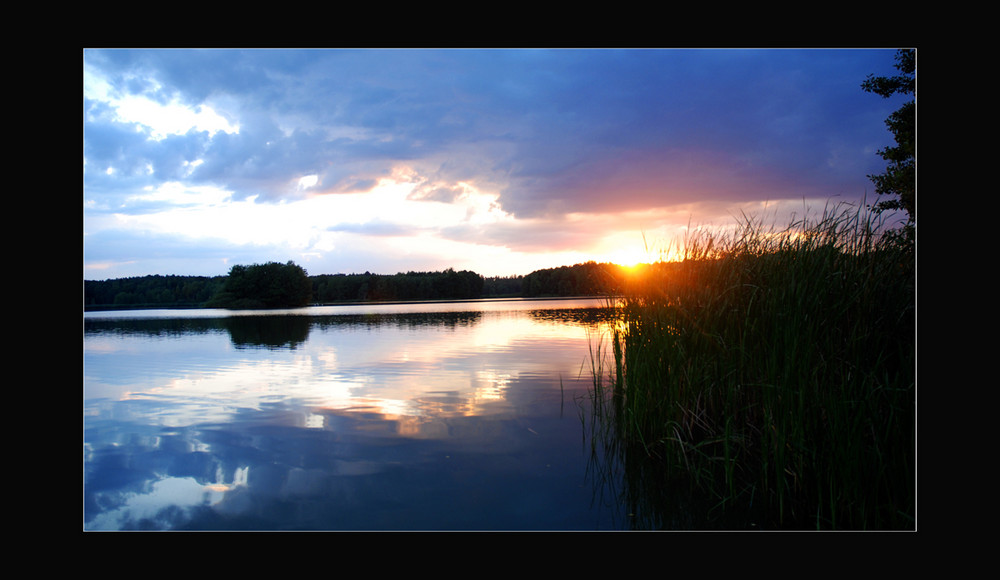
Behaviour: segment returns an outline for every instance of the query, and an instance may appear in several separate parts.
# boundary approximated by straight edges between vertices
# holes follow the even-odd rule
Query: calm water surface
[[[622,515],[589,467],[591,452],[583,421],[591,377],[591,349],[606,332],[602,300],[513,301],[343,306],[260,312],[206,310],[87,313],[84,318],[84,529],[89,530],[155,529],[254,530],[608,530],[621,528]]]

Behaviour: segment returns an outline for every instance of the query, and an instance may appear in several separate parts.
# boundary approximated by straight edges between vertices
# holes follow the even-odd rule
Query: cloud
[[[348,233],[379,237],[399,237],[416,235],[420,233],[421,228],[403,224],[379,221],[375,221],[364,223],[339,223],[328,228],[328,231]]]
[[[233,189],[239,197],[259,194],[261,201],[295,197],[288,183],[296,175],[317,174],[330,192],[358,181],[369,183],[389,173],[396,163],[408,163],[431,179],[444,182],[481,180],[501,187],[503,204],[528,215],[549,207],[549,197],[560,204],[602,205],[596,192],[572,195],[583,185],[596,182],[598,192],[610,186],[614,175],[660,170],[650,179],[661,179],[675,168],[673,158],[710,150],[717,158],[712,165],[688,167],[704,177],[712,194],[731,194],[713,181],[715,167],[746,168],[738,177],[755,196],[754,170],[766,174],[821,167],[828,152],[821,141],[838,138],[844,121],[823,89],[840,85],[839,93],[856,92],[865,69],[844,69],[825,52],[748,51],[735,54],[706,51],[285,51],[146,51],[125,63],[143,62],[143,71],[156,76],[139,86],[174,84],[165,108],[186,102],[211,119],[229,118],[212,131],[200,130],[194,109],[176,119],[188,121],[189,131],[173,131],[190,143],[150,143],[132,162],[145,161],[167,177],[181,171],[178,154],[204,161],[192,177]],[[655,195],[647,185],[618,181],[637,204]],[[128,118],[130,110],[120,105],[117,119]],[[145,131],[155,134],[158,128],[144,124]],[[206,66],[224,73],[206,75]],[[820,187],[803,179],[800,187]],[[184,59],[184,74],[179,73],[178,59]]]
[[[316,197],[343,197],[342,205],[308,230],[382,237],[435,232],[449,240],[537,251],[586,244],[588,236],[568,214],[601,216],[654,209],[674,215],[677,208],[731,207],[767,200],[827,199],[842,196],[860,197],[868,186],[867,175],[883,169],[875,151],[891,142],[882,122],[897,105],[862,92],[859,85],[867,75],[892,73],[892,51],[882,50],[88,50],[84,52],[84,216],[131,215],[168,231],[163,215],[177,216],[182,206],[191,210],[187,220],[212,229],[212,223],[194,214],[241,216],[249,205],[272,206],[271,215],[292,222],[291,206],[315,213]],[[389,182],[407,185],[406,194],[374,209],[357,201]],[[284,225],[255,218],[260,235],[276,244]]]

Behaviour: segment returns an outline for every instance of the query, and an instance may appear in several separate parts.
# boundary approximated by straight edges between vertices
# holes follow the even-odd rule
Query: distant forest
[[[555,297],[608,295],[617,292],[623,281],[623,270],[616,264],[592,262],[540,270],[522,276],[484,277],[471,271],[412,272],[383,275],[366,272],[362,274],[328,274],[308,276],[311,288],[307,304],[332,304],[348,302],[442,300],[517,297]],[[196,308],[226,306],[222,299],[233,289],[230,276],[205,277],[201,276],[152,275],[146,276],[84,282],[84,309],[90,310],[153,308]],[[233,271],[242,270],[247,267],[237,266]]]

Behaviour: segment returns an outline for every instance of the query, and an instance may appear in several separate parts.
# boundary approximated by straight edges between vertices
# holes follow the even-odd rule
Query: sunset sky
[[[687,227],[730,227],[742,213],[785,224],[793,214],[820,213],[827,204],[857,202],[874,191],[868,176],[886,168],[876,150],[894,144],[884,122],[904,98],[884,99],[859,88],[867,75],[894,76],[894,49],[640,50],[83,50],[83,278],[93,280],[157,274],[224,276],[234,264],[295,261],[311,274],[469,269],[486,276],[518,274],[591,260],[625,263],[655,260],[682,240]]]

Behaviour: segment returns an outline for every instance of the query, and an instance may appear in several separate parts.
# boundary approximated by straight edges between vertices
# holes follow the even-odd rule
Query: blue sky
[[[883,120],[902,103],[860,90],[866,75],[894,75],[894,49],[636,50],[87,50],[83,51],[84,159],[84,279],[104,279],[153,274],[225,275],[232,265],[292,260],[312,274],[470,269],[487,276],[517,274],[590,260],[627,262],[655,260],[677,246],[688,227],[730,227],[743,212],[785,225],[792,215],[819,213],[829,203],[856,203],[874,190],[867,175],[885,170],[877,150],[893,143]]]

